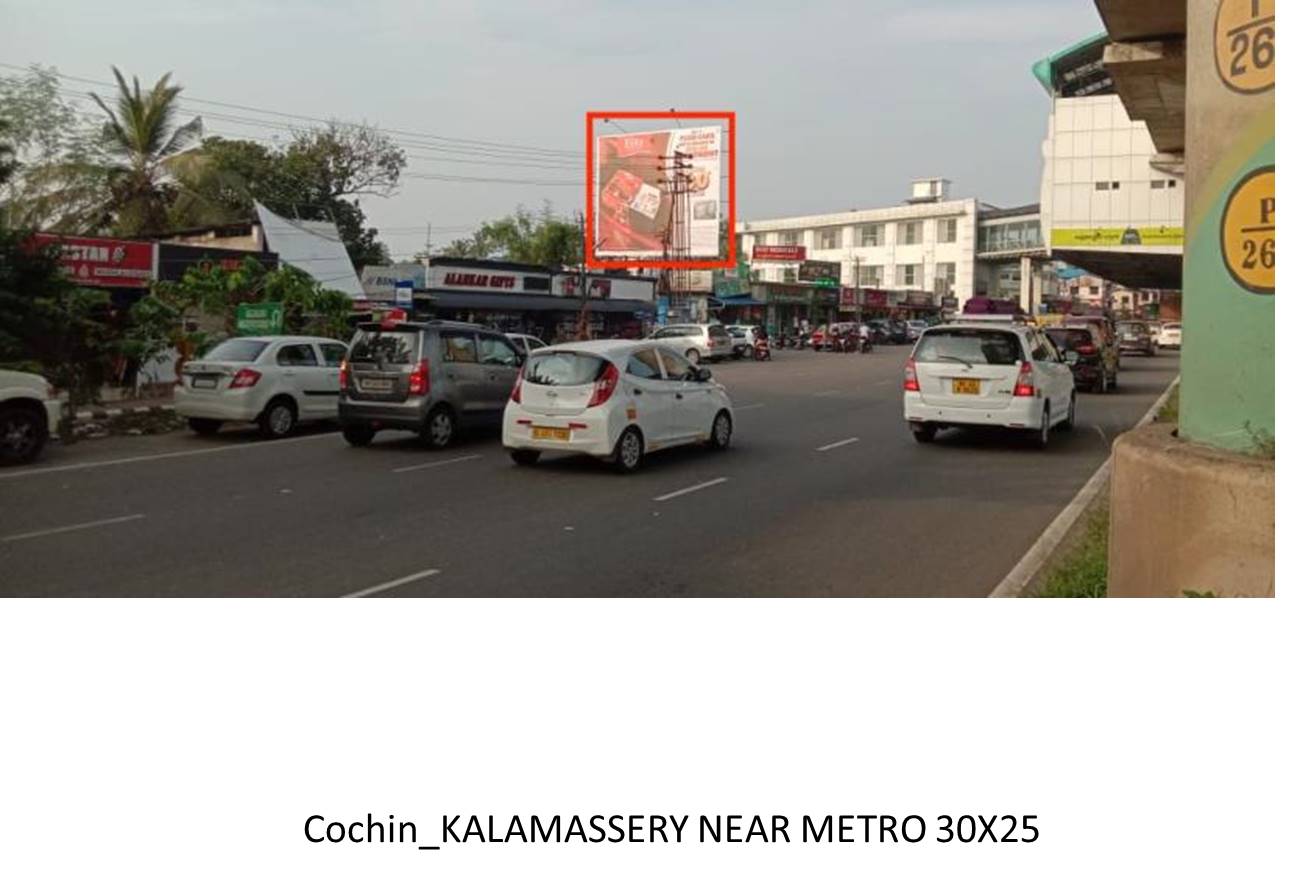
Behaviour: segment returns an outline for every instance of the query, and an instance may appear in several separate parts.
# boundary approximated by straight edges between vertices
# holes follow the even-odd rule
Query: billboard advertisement
[[[74,283],[86,286],[119,288],[124,287],[139,288],[148,286],[154,278],[154,244],[150,242],[134,241],[109,238],[69,236],[44,233],[37,233],[32,236],[33,243],[41,248],[56,244],[60,249],[60,262],[65,272]]]
[[[163,243],[158,244],[158,280],[179,281],[191,267],[215,267],[230,271],[239,269],[248,258],[256,260],[268,271],[278,268],[278,255],[274,253]]]
[[[841,280],[841,263],[810,260],[799,264],[797,277],[800,282],[825,283],[835,283]]]
[[[722,128],[716,125],[599,136],[595,141],[597,198],[593,251],[600,257],[650,258],[693,258],[718,257],[720,248],[719,229],[723,217],[720,197],[722,146]],[[670,180],[677,173],[683,178],[679,195]]]
[[[806,258],[806,247],[801,245],[754,245],[752,253],[752,261],[761,261],[803,262]]]

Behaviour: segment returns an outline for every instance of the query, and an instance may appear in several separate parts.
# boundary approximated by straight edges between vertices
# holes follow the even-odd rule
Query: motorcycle
[[[754,343],[753,348],[753,357],[755,361],[760,361],[771,360],[771,353],[769,344],[767,339],[761,338],[757,338]]]

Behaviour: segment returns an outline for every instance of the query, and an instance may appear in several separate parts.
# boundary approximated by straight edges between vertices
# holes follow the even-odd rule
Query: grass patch
[[[1164,404],[1158,412],[1156,420],[1159,423],[1170,423],[1177,424],[1179,417],[1179,397],[1181,384],[1174,386]]]
[[[1037,593],[1037,597],[1105,597],[1107,592],[1108,564],[1109,505],[1107,496],[1098,501],[1085,515],[1083,532],[1067,555],[1046,575]]]

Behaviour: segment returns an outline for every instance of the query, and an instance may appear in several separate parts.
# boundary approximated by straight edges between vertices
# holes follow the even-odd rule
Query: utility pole
[[[427,232],[425,250],[425,257],[431,258],[431,224],[430,220],[427,224]]]
[[[588,280],[586,264],[586,225],[584,213],[578,213],[578,219],[580,234],[579,282],[582,301],[579,311],[578,324],[575,334],[578,340],[586,340],[590,338],[589,321],[589,299]]]

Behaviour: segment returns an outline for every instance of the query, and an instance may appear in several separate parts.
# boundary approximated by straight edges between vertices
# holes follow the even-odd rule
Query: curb
[[[78,412],[76,419],[80,421],[105,419],[118,416],[127,413],[161,411],[173,411],[176,406],[169,404],[164,405],[140,406],[125,408],[110,408],[93,411],[86,411]]]
[[[1021,597],[1028,592],[1036,578],[1072,528],[1107,482],[1111,471],[1111,461],[1108,457],[1078,493],[1042,533],[1034,544],[1009,573],[990,593],[990,598],[1010,598]],[[1178,385],[1181,376],[1176,376],[1133,428],[1139,428],[1153,421],[1173,390]]]

